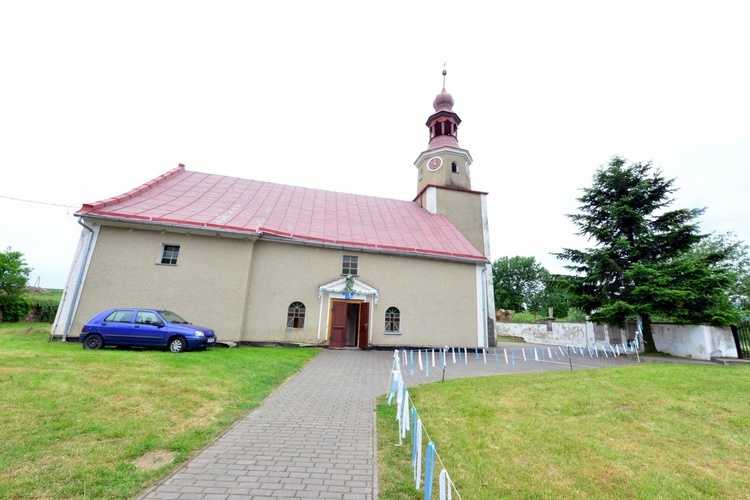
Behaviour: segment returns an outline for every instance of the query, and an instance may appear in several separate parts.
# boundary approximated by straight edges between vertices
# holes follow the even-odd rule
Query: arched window
[[[385,317],[385,333],[400,333],[400,312],[398,308],[394,307],[390,307],[386,310]]]
[[[286,328],[304,328],[305,312],[305,305],[300,302],[293,302],[289,307],[288,311]]]

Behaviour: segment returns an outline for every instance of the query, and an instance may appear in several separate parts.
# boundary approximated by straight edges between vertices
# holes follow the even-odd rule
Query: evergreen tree
[[[739,315],[747,316],[750,312],[750,257],[748,253],[748,245],[737,239],[732,232],[724,234],[713,233],[708,235],[691,250],[695,258],[701,259],[718,260],[717,265],[729,273],[730,283],[725,289],[726,296],[729,302]]]
[[[556,256],[573,263],[565,267],[574,273],[569,282],[573,305],[584,310],[593,321],[621,327],[627,318],[641,316],[646,350],[655,351],[650,325],[652,313],[666,315],[678,322],[724,324],[731,321],[732,309],[725,292],[731,280],[726,264],[726,254],[722,251],[699,253],[692,250],[707,236],[700,234],[696,220],[706,209],[667,209],[673,203],[674,179],[664,179],[659,169],[654,170],[650,162],[626,164],[626,160],[616,156],[595,172],[592,187],[582,189],[578,214],[567,215],[579,229],[578,234],[594,241],[594,247],[585,250],[565,249]]]

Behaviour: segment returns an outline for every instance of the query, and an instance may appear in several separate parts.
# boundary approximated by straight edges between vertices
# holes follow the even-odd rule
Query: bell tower
[[[414,163],[418,170],[418,177],[417,194],[422,193],[427,186],[439,186],[471,191],[470,168],[472,161],[470,153],[466,150],[459,147],[457,135],[461,119],[453,110],[454,101],[452,96],[445,89],[445,78],[447,71],[443,69],[443,88],[433,102],[434,113],[430,115],[426,123],[429,130],[429,141],[427,150],[423,151]]]
[[[454,99],[445,89],[445,77],[447,72],[443,69],[443,89],[436,97],[433,103],[434,113],[428,117],[426,124],[429,130],[429,139],[428,148],[420,154],[414,164],[418,171],[417,195],[415,199],[420,205],[431,213],[444,215],[463,233],[476,248],[489,258],[489,244],[486,201],[486,193],[471,190],[470,167],[473,160],[468,150],[459,147],[457,136],[461,120],[453,109]]]
[[[434,113],[428,117],[426,124],[429,130],[429,141],[427,149],[420,154],[414,164],[418,171],[417,195],[414,200],[430,213],[446,217],[486,258],[488,262],[477,265],[478,322],[481,326],[486,345],[495,346],[495,316],[491,258],[490,253],[488,215],[486,198],[487,192],[473,191],[471,187],[470,168],[473,160],[468,150],[460,148],[458,142],[458,128],[462,119],[453,111],[454,99],[445,89],[445,79],[447,72],[443,69],[443,88],[433,102]]]

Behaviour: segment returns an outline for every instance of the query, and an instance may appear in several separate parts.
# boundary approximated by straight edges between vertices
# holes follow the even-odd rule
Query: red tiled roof
[[[165,224],[188,228],[192,227],[252,234],[271,235],[290,240],[375,250],[393,251],[483,261],[487,260],[445,216],[431,214],[416,202],[334,192],[190,171],[180,166],[151,181],[120,196],[85,205],[76,214],[88,217]]]

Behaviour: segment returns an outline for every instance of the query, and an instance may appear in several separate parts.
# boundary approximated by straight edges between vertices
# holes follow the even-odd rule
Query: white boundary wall
[[[567,323],[560,322],[538,323],[512,323],[496,322],[496,331],[498,336],[522,337],[526,342],[533,343],[559,345],[584,346],[603,345],[610,345],[609,327],[604,326],[605,334],[604,339],[596,340],[594,324],[589,322]]]
[[[738,358],[738,353],[730,327],[716,327],[704,325],[688,325],[652,324],[652,332],[657,349],[662,352],[677,356],[704,360],[708,360],[713,357]]]
[[[738,354],[730,328],[698,325],[652,324],[652,330],[657,349],[661,352],[681,357],[705,360],[715,357],[737,358]],[[576,323],[551,322],[547,323],[509,323],[497,322],[496,327],[497,336],[510,336],[523,338],[526,342],[541,344],[583,346],[608,345],[612,343],[620,344],[627,341],[629,335],[623,330],[618,331],[606,325],[596,325],[590,322]]]

